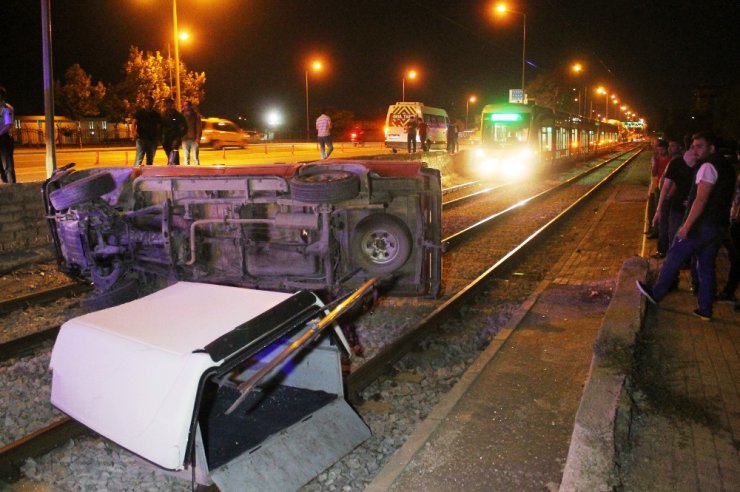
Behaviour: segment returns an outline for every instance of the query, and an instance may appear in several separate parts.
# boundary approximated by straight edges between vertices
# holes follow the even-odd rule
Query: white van
[[[427,106],[419,102],[398,102],[389,106],[385,126],[385,147],[393,149],[407,149],[407,139],[406,124],[413,118],[422,117],[428,126],[427,139],[431,141],[430,148],[445,149],[447,140],[447,128],[449,121],[447,113],[444,109]],[[419,142],[419,137],[417,132],[417,142]],[[419,143],[416,148],[420,148]]]

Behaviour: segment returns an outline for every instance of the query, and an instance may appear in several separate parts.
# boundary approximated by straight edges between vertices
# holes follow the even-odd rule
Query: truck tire
[[[328,171],[313,174],[299,175],[292,178],[290,183],[291,187],[292,198],[298,201],[310,203],[334,203],[350,199],[355,198],[359,192],[360,187],[359,180],[354,174],[344,171]]]
[[[405,264],[411,254],[412,240],[410,232],[407,226],[394,216],[387,214],[377,213],[364,218],[354,230],[351,241],[350,256],[352,263],[373,275],[387,274],[396,270]]]
[[[110,173],[99,173],[90,175],[75,181],[73,181],[49,194],[49,201],[56,210],[64,210],[76,205],[101,197],[101,196],[114,190],[116,186],[113,178]]]

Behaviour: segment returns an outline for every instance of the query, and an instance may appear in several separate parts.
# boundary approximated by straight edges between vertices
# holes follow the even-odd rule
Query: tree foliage
[[[577,104],[574,100],[578,92],[573,90],[573,86],[566,81],[562,75],[558,71],[548,70],[544,70],[539,73],[536,78],[529,83],[526,90],[529,99],[534,99],[538,105],[549,107],[553,109],[571,112],[577,112]]]
[[[78,64],[74,64],[66,70],[63,83],[55,80],[55,106],[59,113],[72,119],[78,119],[84,117],[97,116],[101,114],[100,105],[106,94],[106,88],[100,80],[96,85],[92,85],[91,76]]]
[[[130,113],[134,112],[136,108],[142,106],[145,97],[150,96],[154,98],[156,107],[162,110],[164,100],[168,98],[175,99],[176,71],[174,60],[163,57],[159,51],[153,52],[143,52],[133,45],[129,51],[129,57],[124,66],[125,78],[119,89],[123,94],[118,93]],[[186,66],[181,60],[179,69],[180,73],[181,99],[191,100],[194,106],[199,106],[205,97],[205,88],[206,77],[205,72],[188,71]]]

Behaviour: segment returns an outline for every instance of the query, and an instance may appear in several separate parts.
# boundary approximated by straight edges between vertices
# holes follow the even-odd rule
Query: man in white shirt
[[[331,135],[331,119],[322,108],[321,114],[316,121],[316,128],[318,136],[318,142],[320,147],[321,157],[323,159],[327,159],[333,151],[333,145]],[[328,152],[326,151],[326,147],[328,147]]]
[[[4,87],[0,86],[0,177],[3,183],[16,183],[14,167],[14,160],[13,156],[14,150],[14,143],[11,135],[11,131],[13,127],[14,115],[13,107],[5,102],[6,91]]]

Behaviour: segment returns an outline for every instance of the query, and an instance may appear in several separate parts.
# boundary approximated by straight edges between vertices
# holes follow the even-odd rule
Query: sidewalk
[[[735,313],[732,304],[715,303],[712,322],[701,321],[691,313],[696,307],[696,300],[688,289],[690,284],[689,273],[682,270],[679,291],[668,295],[660,304],[660,308],[648,307],[635,357],[638,370],[634,372],[630,385],[636,411],[631,430],[634,437],[631,448],[622,457],[622,483],[625,490],[706,490],[727,491],[740,490],[740,456],[737,451],[740,440],[740,358],[740,314]]]

